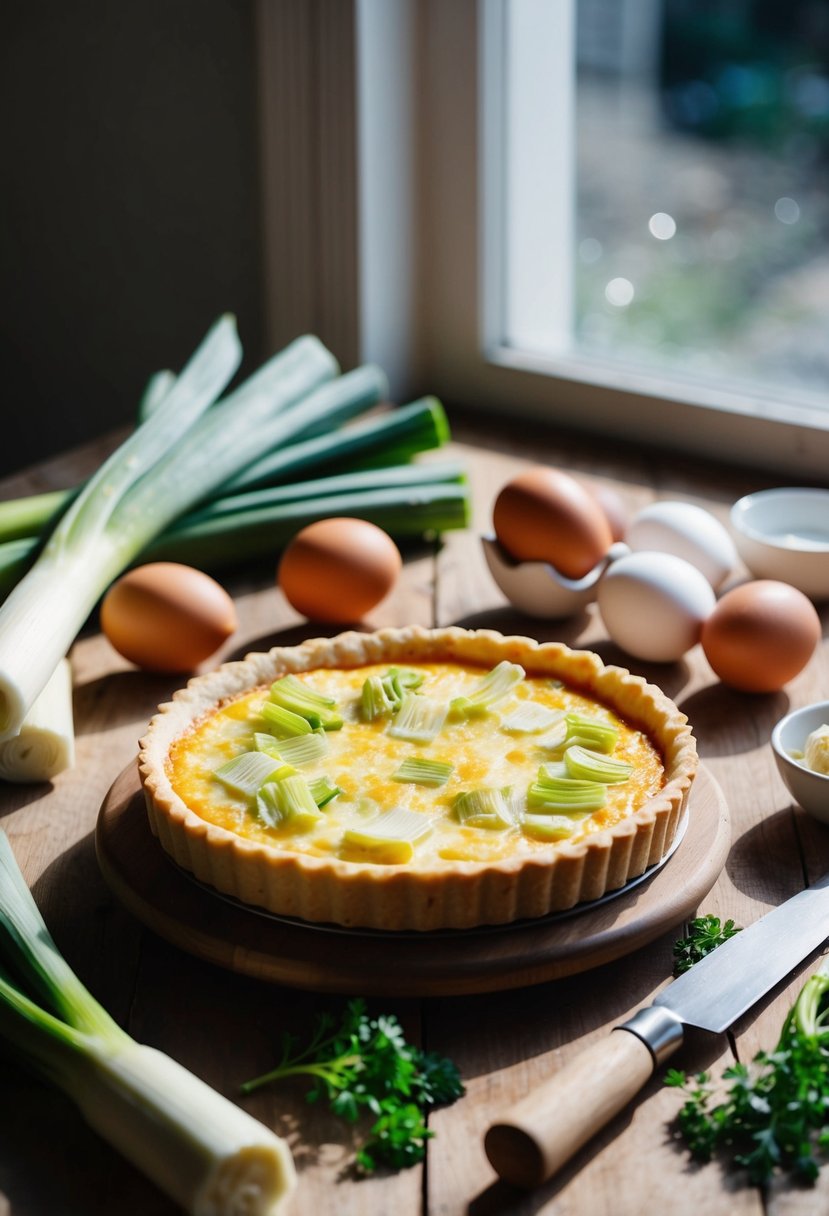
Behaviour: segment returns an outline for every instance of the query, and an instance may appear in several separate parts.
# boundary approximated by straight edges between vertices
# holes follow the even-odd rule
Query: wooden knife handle
[[[535,1089],[489,1128],[485,1137],[485,1152],[501,1179],[518,1187],[533,1188],[547,1180],[604,1125],[629,1103],[650,1078],[655,1068],[654,1054],[646,1041],[619,1026],[609,1036],[582,1052],[547,1082]]]

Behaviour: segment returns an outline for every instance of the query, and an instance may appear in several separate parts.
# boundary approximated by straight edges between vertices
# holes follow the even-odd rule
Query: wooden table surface
[[[482,1135],[492,1117],[653,996],[669,980],[676,927],[639,952],[583,974],[511,991],[473,996],[374,1000],[372,1009],[397,1013],[410,1036],[457,1061],[466,1084],[466,1097],[430,1118],[434,1132],[425,1167],[361,1181],[348,1174],[355,1137],[324,1110],[305,1104],[303,1086],[287,1083],[243,1100],[248,1110],[290,1139],[301,1180],[289,1216],[491,1216],[637,1216],[667,1212],[710,1216],[813,1213],[829,1205],[829,1170],[814,1190],[775,1187],[766,1196],[713,1165],[697,1168],[676,1145],[673,1124],[680,1098],[655,1078],[638,1101],[591,1144],[556,1181],[529,1195],[498,1182],[483,1153]],[[702,504],[725,521],[730,503],[749,490],[776,483],[767,476],[696,466],[678,457],[601,450],[527,427],[498,429],[457,419],[453,449],[469,464],[476,526],[448,537],[442,547],[408,554],[400,584],[365,624],[455,624],[520,632],[591,648],[657,682],[677,701],[694,726],[702,760],[725,794],[734,836],[726,865],[700,909],[746,925],[829,868],[829,832],[793,806],[775,768],[768,740],[773,725],[788,709],[829,695],[828,612],[823,608],[824,642],[805,671],[777,695],[747,696],[721,687],[698,647],[679,663],[656,667],[629,660],[610,644],[594,609],[563,623],[532,622],[509,609],[487,572],[478,540],[498,488],[528,460],[543,460],[618,488],[632,511],[655,498],[677,498]],[[142,927],[114,898],[99,872],[92,840],[99,809],[112,782],[135,756],[137,740],[157,704],[168,697],[182,680],[139,673],[116,655],[92,622],[73,648],[77,765],[47,786],[0,788],[0,818],[57,943],[87,985],[134,1037],[162,1049],[236,1101],[240,1082],[274,1065],[283,1031],[304,1031],[316,1009],[340,1009],[343,998],[307,993],[233,974],[182,952]],[[173,1215],[175,1207],[85,1127],[68,1100],[5,1063],[0,1084],[0,1216]],[[812,957],[762,1005],[725,1036],[692,1035],[676,1062],[688,1069],[719,1068],[772,1045],[802,976],[816,965]],[[241,616],[239,631],[218,658],[315,633],[282,600],[267,569],[226,577]],[[103,451],[91,446],[0,484],[2,497],[71,483],[95,464]]]

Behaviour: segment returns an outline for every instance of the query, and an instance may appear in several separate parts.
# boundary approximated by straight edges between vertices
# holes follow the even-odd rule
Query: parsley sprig
[[[313,1082],[307,1096],[309,1103],[327,1099],[332,1111],[347,1122],[356,1123],[365,1113],[374,1117],[367,1139],[356,1155],[356,1163],[363,1172],[370,1173],[383,1164],[398,1170],[415,1164],[424,1158],[426,1140],[434,1135],[426,1124],[426,1112],[431,1106],[453,1102],[465,1092],[454,1062],[408,1043],[398,1019],[392,1015],[368,1016],[364,1000],[351,1000],[346,1006],[339,1026],[330,1014],[319,1015],[311,1040],[301,1049],[295,1036],[284,1035],[282,1057],[274,1069],[241,1085],[246,1094],[264,1085],[293,1076],[308,1076]]]
[[[690,921],[688,935],[676,941],[673,948],[674,960],[673,975],[678,976],[687,971],[696,963],[717,947],[741,930],[730,918],[723,925],[718,917],[711,915],[705,915]]]
[[[787,1017],[775,1050],[756,1054],[750,1066],[738,1063],[723,1071],[723,1080],[729,1083],[719,1102],[708,1072],[689,1079],[683,1071],[669,1070],[665,1083],[683,1090],[687,1098],[678,1116],[678,1125],[692,1155],[703,1162],[720,1153],[746,1170],[747,1181],[763,1185],[776,1173],[787,1173],[799,1181],[813,1183],[818,1175],[822,1155],[829,1146],[829,961],[806,982]]]

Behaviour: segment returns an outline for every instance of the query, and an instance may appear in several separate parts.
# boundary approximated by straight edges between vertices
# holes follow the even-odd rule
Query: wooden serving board
[[[444,996],[486,992],[528,986],[593,968],[641,948],[695,912],[722,870],[731,840],[727,806],[716,781],[701,767],[693,788],[685,835],[673,856],[645,880],[615,896],[562,917],[471,931],[411,934],[336,929],[277,918],[231,901],[197,882],[170,859],[150,831],[136,766],[131,765],[116,779],[101,808],[96,829],[96,854],[105,879],[119,900],[146,926],[181,949],[230,970],[303,990],[372,996]]]

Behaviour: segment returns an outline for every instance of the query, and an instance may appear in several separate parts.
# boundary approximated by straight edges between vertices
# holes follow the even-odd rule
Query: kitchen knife
[[[490,1126],[485,1137],[485,1152],[501,1179],[528,1189],[544,1182],[637,1094],[660,1064],[682,1045],[685,1025],[721,1033],[788,974],[803,959],[829,937],[829,878],[828,874],[722,944],[668,986],[648,1005],[594,1046],[587,1049]]]

